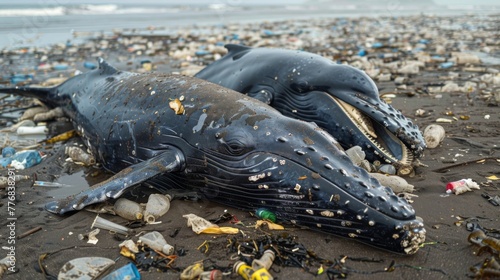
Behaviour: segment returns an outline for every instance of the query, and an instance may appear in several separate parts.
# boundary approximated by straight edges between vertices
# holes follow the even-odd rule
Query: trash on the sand
[[[84,68],[86,68],[92,70],[97,68],[97,65],[95,63],[86,61],[83,64]]]
[[[435,148],[443,141],[445,136],[445,132],[444,128],[440,125],[435,124],[431,124],[425,128],[423,133],[425,141],[427,145],[427,148]]]
[[[258,220],[256,223],[255,227],[256,229],[261,227],[266,224],[269,229],[270,230],[284,230],[284,228],[283,226],[272,222],[268,220]]]
[[[33,127],[37,125],[31,120],[23,120],[10,127],[1,129],[0,132],[17,132],[17,129],[20,127]]]
[[[199,280],[221,280],[223,279],[223,275],[222,271],[217,269],[212,269],[214,270],[206,271],[202,272],[199,277]]]
[[[198,234],[202,233],[213,234],[236,234],[240,231],[236,228],[230,227],[221,227],[206,220],[194,214],[187,214],[182,216],[187,219],[187,226],[192,228],[193,231]]]
[[[37,232],[41,230],[43,228],[40,226],[36,226],[38,227],[35,227],[18,235],[17,238],[17,239],[21,239]]]
[[[495,175],[491,175],[491,176],[486,177],[486,179],[494,181],[496,180],[500,180],[500,178]]]
[[[95,279],[100,276],[108,269],[116,263],[112,260],[107,258],[99,257],[86,257],[74,259],[64,264],[59,272],[57,279],[60,280],[85,279]]]
[[[65,149],[65,154],[69,156],[73,162],[78,163],[80,163],[86,166],[94,165],[96,162],[95,158],[93,155],[89,154],[82,149],[78,147],[74,146],[67,146]]]
[[[256,210],[255,213],[257,217],[264,220],[268,220],[274,223],[275,223],[277,219],[275,213],[265,208],[260,208]]]
[[[234,272],[238,273],[243,279],[248,280],[270,280],[274,279],[272,275],[268,272],[266,268],[261,268],[257,270],[255,270],[250,266],[244,262],[242,261],[238,261],[233,265]]]
[[[366,155],[360,146],[355,146],[350,148],[345,151],[347,155],[355,165],[359,166],[363,160],[364,160]]]
[[[137,254],[133,252],[126,246],[121,246],[120,249],[120,255],[124,256],[125,257],[129,258],[135,261],[135,254]]]
[[[188,280],[199,279],[201,275],[204,271],[203,263],[202,262],[198,262],[196,263],[191,265],[184,269],[180,275],[180,279],[183,280]]]
[[[42,141],[48,144],[51,144],[62,141],[65,141],[77,135],[76,132],[76,130],[72,129],[74,130],[71,130],[55,136],[51,138],[44,141]]]
[[[31,179],[31,177],[27,175],[16,175],[12,176],[1,176],[0,179],[0,188],[5,188],[10,185],[14,185],[17,181],[18,182]]]
[[[129,250],[134,253],[138,253],[139,251],[139,249],[137,245],[133,240],[129,239],[128,239],[119,244],[119,246],[120,248],[125,247]]]
[[[12,167],[19,170],[21,170],[27,168],[29,168],[38,164],[42,161],[42,157],[38,151],[32,150],[28,150],[24,151],[18,152],[12,156],[11,168]]]
[[[138,203],[125,198],[120,198],[115,202],[114,207],[114,212],[118,215],[125,219],[133,221],[134,220],[141,220],[143,217],[143,208]]]
[[[60,64],[56,64],[52,66],[53,69],[57,71],[66,70],[69,68],[68,64],[62,63]]]
[[[33,119],[34,116],[39,113],[43,113],[48,111],[49,109],[46,107],[33,107],[35,108],[30,108],[24,111],[22,116],[19,119],[19,121],[27,120],[29,119]]]
[[[142,60],[140,63],[144,70],[148,71],[152,71],[153,65],[151,61],[149,60]]]
[[[6,158],[0,158],[0,165],[2,168],[6,168],[11,164],[12,160],[11,156]],[[7,184],[7,179],[5,176],[5,184]],[[2,187],[3,185],[4,184],[0,184]],[[1,180],[3,180],[2,178]]]
[[[49,112],[40,113],[36,114],[33,118],[34,121],[37,122],[52,120],[65,116],[61,106],[56,108],[48,111]]]
[[[482,252],[486,251],[491,250],[500,254],[500,240],[497,239],[493,237],[487,236],[483,230],[479,229],[475,229],[468,237],[468,241],[475,244],[480,246],[480,248],[476,255],[480,256]]]
[[[467,178],[469,179],[462,179],[457,181],[451,182],[446,185],[446,193],[453,193],[456,195],[458,195],[466,192],[471,191],[474,189],[480,189],[479,185],[475,182],[471,180],[473,179]]]
[[[120,268],[105,276],[102,280],[140,280],[141,276],[136,266],[132,263],[128,263],[127,265],[123,266]]]
[[[481,196],[489,201],[492,205],[496,206],[500,206],[500,196],[496,195],[493,197],[486,193],[482,193],[484,194],[481,194]]]
[[[174,109],[175,114],[180,115],[182,115],[184,112],[184,107],[179,99],[178,100],[177,98],[172,101],[169,102],[169,106],[173,111]]]
[[[101,229],[97,228],[88,233],[88,239],[87,243],[94,244],[94,245],[97,244],[98,241],[97,234],[99,234],[100,230]]]
[[[439,68],[446,69],[451,68],[454,64],[454,62],[444,62],[440,64],[439,67]]]
[[[114,210],[114,205],[109,202],[110,201],[105,201],[105,202],[93,204],[85,207],[84,210],[95,213],[100,214],[108,214],[117,215],[115,211]]]
[[[452,123],[453,121],[453,120],[445,118],[440,118],[436,119],[436,122],[439,123]]]
[[[154,250],[160,251],[167,255],[172,255],[174,251],[174,247],[166,242],[166,241],[162,234],[156,231],[154,231],[147,233],[139,238],[139,239],[142,243],[147,245],[150,248]]]
[[[33,80],[34,79],[34,75],[30,74],[15,74],[10,77],[10,83],[15,85],[16,84],[21,83],[27,81]]]
[[[414,186],[410,184],[403,178],[395,175],[389,176],[379,173],[370,173],[370,177],[371,176],[376,179],[381,183],[381,185],[391,188],[395,193],[412,193],[414,190]]]
[[[13,156],[16,152],[14,148],[10,147],[4,147],[2,150],[2,157],[9,157]]]
[[[485,260],[478,264],[474,266],[470,267],[469,271],[476,273],[473,275],[474,279],[491,279],[500,278],[500,263],[498,263],[494,257],[490,258],[486,258]]]
[[[106,230],[124,235],[128,235],[134,233],[134,230],[128,228],[110,221],[100,217],[101,216],[97,215],[91,226],[91,228],[98,228]]]
[[[55,182],[39,181],[34,181],[32,186],[35,187],[73,187],[70,185],[68,185]]]
[[[167,213],[170,208],[170,203],[171,199],[172,199],[170,195],[156,194],[151,194],[148,199],[144,212],[144,220],[148,223],[153,223],[160,217]]]
[[[396,169],[393,165],[389,164],[384,164],[379,167],[378,172],[385,174],[391,175],[395,175],[396,173]]]
[[[30,127],[24,126],[19,127],[16,131],[17,135],[41,135],[46,134],[48,133],[48,129],[45,125],[41,125],[41,126]]]
[[[15,272],[16,259],[15,256],[8,256],[0,260],[0,279],[7,271],[14,272]]]
[[[254,259],[252,262],[252,268],[257,271],[258,270],[261,268],[266,268],[266,270],[269,270],[272,265],[275,258],[275,252],[269,249],[267,251],[266,249],[260,259]]]

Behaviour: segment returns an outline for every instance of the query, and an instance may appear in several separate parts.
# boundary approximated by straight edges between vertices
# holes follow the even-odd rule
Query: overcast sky
[[[117,3],[115,4],[124,3],[132,4],[135,3],[139,4],[141,3],[158,4],[171,2],[178,3],[182,3],[187,5],[192,4],[227,4],[236,5],[240,3],[267,4],[271,3],[274,4],[297,4],[307,2],[306,0],[275,0],[271,1],[267,0],[255,0],[251,1],[245,0],[182,0],[184,1],[176,0],[172,1],[156,0],[143,0],[139,1],[135,0],[120,0],[122,1],[114,0],[109,1],[103,0],[49,0],[1,0],[0,4],[22,4],[31,3],[39,5],[45,3],[52,6],[57,5],[57,3],[65,3],[69,4],[88,3],[96,4]],[[473,0],[475,1],[467,0],[434,0],[435,3],[442,5],[500,5],[500,0]],[[401,1],[402,4],[405,0],[370,0],[374,3],[380,2],[385,4],[389,1]],[[331,3],[335,3],[335,0],[330,0]],[[357,0],[351,0],[353,4]]]

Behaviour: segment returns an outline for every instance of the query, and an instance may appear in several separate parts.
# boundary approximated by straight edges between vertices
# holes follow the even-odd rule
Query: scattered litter
[[[462,179],[458,181],[451,182],[446,185],[446,193],[452,193],[452,192],[456,195],[458,195],[466,192],[471,191],[474,189],[480,189],[479,185],[473,181],[469,178],[470,179]]]
[[[496,206],[500,206],[500,196],[497,195],[493,196],[493,197],[486,193],[483,193],[481,196],[489,201],[492,205]]]
[[[445,132],[444,128],[440,125],[435,124],[431,124],[424,129],[423,135],[428,148],[435,148],[443,141],[445,136]]]
[[[14,268],[16,264],[16,260],[15,256],[8,256],[0,260],[0,279],[7,271],[11,272],[15,272],[15,270]]]
[[[12,156],[11,168],[12,167],[19,170],[29,168],[38,164],[42,161],[42,157],[38,151],[32,150],[28,150],[24,151],[18,152]]]
[[[268,220],[258,220],[256,223],[255,228],[259,228],[263,226],[264,225],[268,225],[266,226],[270,229],[268,230],[284,230],[284,228],[283,226],[272,222]]]
[[[277,218],[276,219],[276,214],[269,210],[264,208],[258,208],[255,213],[257,217],[264,220],[268,220],[274,223],[276,222]]]
[[[69,146],[65,147],[65,154],[69,156],[73,162],[78,163],[80,163],[86,166],[94,165],[96,162],[95,157],[92,155],[87,153],[82,149],[78,147],[74,146]]]
[[[141,278],[140,274],[136,266],[132,263],[128,263],[128,264],[114,271],[103,278],[101,279],[104,280],[140,280]]]
[[[40,126],[37,126],[33,127],[23,126],[19,127],[16,131],[17,135],[43,135],[48,133],[48,128],[44,125]]]
[[[192,227],[193,231],[198,234],[202,233],[213,234],[236,234],[240,231],[236,228],[230,227],[219,227],[218,225],[210,223],[210,222],[194,214],[187,214],[182,216],[187,219],[188,219],[187,224],[188,227]]]
[[[174,251],[174,247],[166,242],[166,241],[162,234],[156,231],[152,231],[152,232],[147,233],[139,238],[139,240],[150,248],[154,250],[160,251],[167,255],[171,255]]]
[[[97,257],[86,257],[74,259],[70,261],[63,265],[59,273],[57,278],[58,280],[87,279],[95,279],[99,276],[105,271],[116,263],[112,260],[107,258]]]
[[[403,178],[395,175],[391,176],[389,176],[379,173],[370,173],[370,177],[371,176],[379,181],[381,185],[391,188],[395,193],[412,193],[414,190],[414,186],[410,184]]]
[[[97,244],[98,240],[97,235],[100,231],[100,230],[101,229],[97,228],[88,233],[88,239],[87,243],[94,244],[94,245]]]
[[[91,228],[98,228],[111,231],[111,232],[118,233],[124,235],[128,235],[134,233],[134,230],[128,228],[115,223],[105,219],[97,215],[94,221],[91,226]]]
[[[64,116],[64,113],[61,107],[57,107],[57,108],[50,110],[46,112],[36,114],[33,118],[34,121],[37,122],[52,120],[59,118]]]
[[[160,217],[167,213],[170,208],[170,203],[171,199],[172,199],[170,195],[156,194],[151,194],[148,199],[144,212],[144,220],[148,223],[153,223]]]
[[[134,220],[141,220],[143,217],[143,208],[138,203],[125,198],[120,198],[115,202],[114,207],[114,212],[118,215],[125,219],[133,221]]]
[[[440,118],[436,119],[436,122],[439,123],[452,123],[453,121],[453,120],[445,118]]]

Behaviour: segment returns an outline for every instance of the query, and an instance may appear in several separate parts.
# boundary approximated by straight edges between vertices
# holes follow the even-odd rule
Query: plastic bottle
[[[143,210],[141,206],[137,203],[133,201],[129,200],[125,198],[120,198],[115,202],[114,206],[114,210],[116,214],[128,220],[141,220],[143,217]]]
[[[205,271],[201,273],[199,279],[202,280],[222,280],[222,272],[219,270],[215,269],[210,271]]]
[[[168,244],[164,238],[163,235],[156,231],[154,231],[146,234],[140,237],[139,240],[143,243],[147,245],[152,249],[160,251],[167,255],[171,255],[174,251],[174,247]]]
[[[78,147],[74,146],[69,146],[65,148],[65,154],[66,154],[75,162],[80,162],[87,166],[90,165],[94,165],[96,162],[95,157],[87,153],[82,149]]]
[[[125,235],[128,235],[134,232],[133,230],[115,223],[100,217],[97,215],[94,221],[91,226],[91,228],[98,228],[111,231]]]
[[[30,176],[24,175],[16,175],[12,177],[3,177],[5,176],[0,177],[0,188],[4,188],[8,186],[9,186],[9,181],[11,185],[13,182],[17,182],[30,179]]]
[[[155,194],[151,194],[148,199],[144,213],[144,220],[148,223],[153,223],[157,219],[163,215],[169,210],[170,206],[171,196],[169,195]]]
[[[268,272],[266,268],[263,267],[257,270],[255,270],[244,262],[243,261],[239,261],[235,263],[234,267],[234,271],[238,273],[243,279],[248,280],[271,280],[273,279],[272,275]]]
[[[370,175],[371,176],[379,181],[381,185],[391,188],[395,193],[400,193],[405,192],[410,193],[414,191],[414,186],[410,184],[403,178],[395,175],[391,176],[389,176],[379,173],[369,173]]]
[[[275,254],[274,251],[270,250],[265,250],[261,258],[259,259],[254,259],[252,263],[252,268],[257,271],[258,270],[262,268],[264,268],[267,270],[269,270],[272,265],[275,258]]]
[[[435,124],[431,124],[425,128],[423,133],[424,139],[427,145],[427,148],[435,148],[443,141],[445,136],[445,132],[444,128],[440,125]]]
[[[118,269],[101,279],[104,280],[121,280],[125,279],[130,280],[140,280],[141,278],[140,274],[136,266],[132,263],[128,263],[128,264]]]
[[[276,214],[271,211],[267,209],[263,208],[260,208],[256,210],[256,214],[260,219],[269,220],[274,223],[276,222]]]

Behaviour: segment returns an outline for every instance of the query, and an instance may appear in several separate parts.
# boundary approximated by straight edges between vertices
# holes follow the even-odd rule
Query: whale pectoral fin
[[[273,97],[273,95],[269,90],[265,89],[260,89],[262,90],[248,92],[247,95],[251,97],[267,104],[270,105],[272,101]]]
[[[88,205],[104,201],[110,198],[117,198],[126,190],[158,175],[170,172],[180,171],[184,166],[184,156],[178,149],[170,149],[154,157],[126,168],[114,175],[114,176],[79,193],[60,200],[47,203],[45,207],[47,211],[58,214],[63,214],[69,211],[79,210]]]

